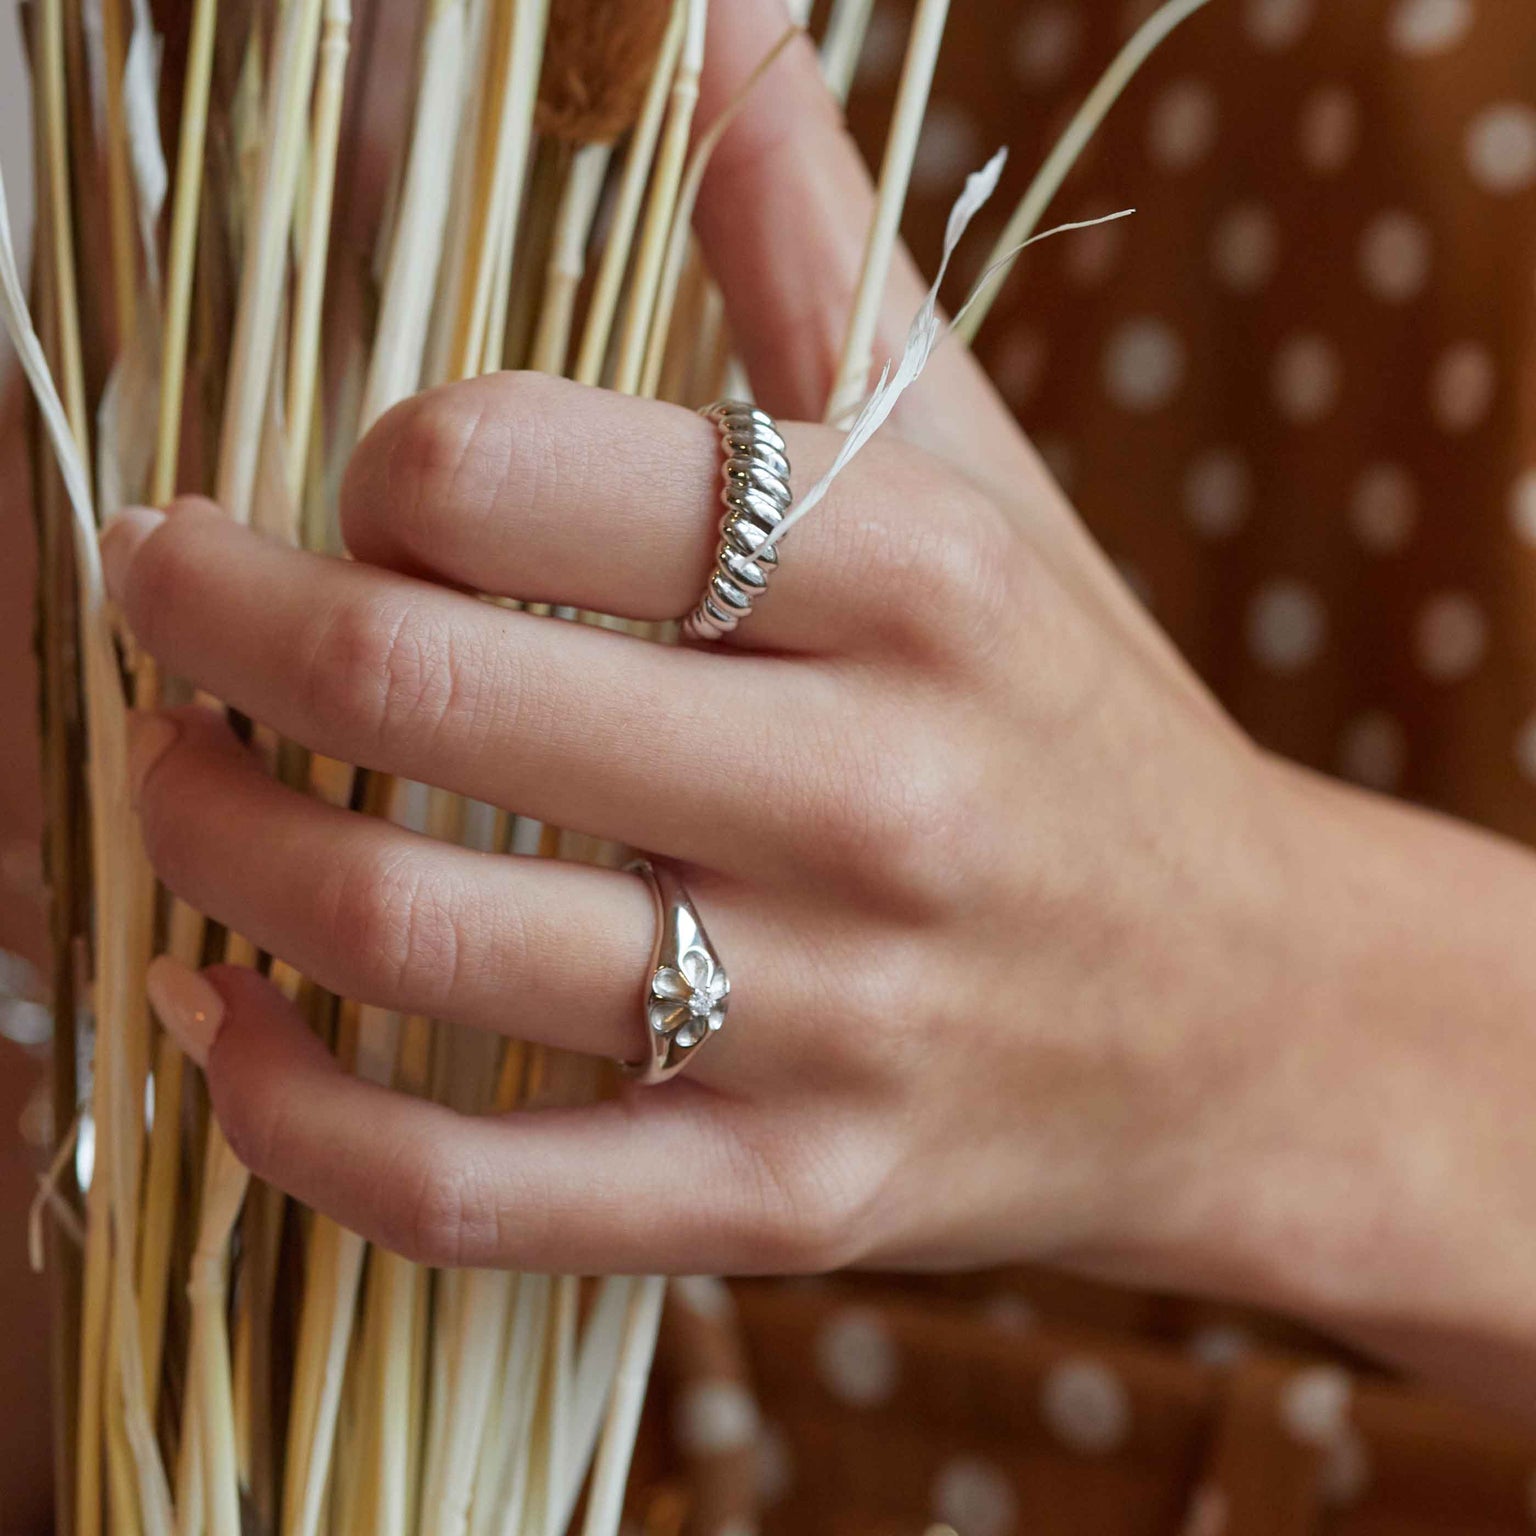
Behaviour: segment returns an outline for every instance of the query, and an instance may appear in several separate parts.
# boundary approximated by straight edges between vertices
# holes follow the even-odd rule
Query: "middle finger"
[[[819,666],[770,658],[667,647],[593,627],[520,613],[395,573],[293,550],[232,523],[209,504],[187,501],[165,516],[136,508],[121,515],[102,543],[108,586],[140,643],[171,671],[315,752],[402,777],[423,781],[545,822],[731,873],[803,876],[806,858],[817,864],[819,794],[827,764],[812,780],[793,773],[797,739],[833,744],[857,739],[845,690]]]

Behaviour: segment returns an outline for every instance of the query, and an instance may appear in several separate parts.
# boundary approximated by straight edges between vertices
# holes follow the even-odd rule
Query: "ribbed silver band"
[[[778,561],[778,546],[765,543],[789,509],[791,498],[786,445],[771,416],[745,402],[721,400],[699,412],[718,426],[723,456],[721,498],[724,508],[714,566],[699,602],[682,622],[682,636],[695,641],[714,641],[733,630],[748,615],[757,597],[765,590]]]

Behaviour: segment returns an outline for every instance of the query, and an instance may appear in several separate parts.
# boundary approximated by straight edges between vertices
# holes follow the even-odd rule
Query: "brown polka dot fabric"
[[[991,374],[1128,580],[1250,733],[1277,752],[1528,839],[1536,839],[1536,94],[1536,7],[1523,0],[1216,0],[1171,38],[1126,94],[1052,209],[1064,221],[1135,206],[1135,217],[1038,247],[1023,260],[977,342]],[[934,1525],[960,1536],[1418,1536],[1536,1531],[1536,1440],[1384,1373],[1281,1321],[1027,1273],[680,1288],[671,1309],[650,1462],[635,1507],[642,1529],[708,1536],[921,1536]],[[1012,151],[1002,193],[967,245],[972,271],[1062,124],[1150,4],[1107,0],[956,1],[914,179],[908,239],[930,267],[958,184],[1001,143]],[[880,3],[849,110],[856,132],[879,148],[911,9]]]

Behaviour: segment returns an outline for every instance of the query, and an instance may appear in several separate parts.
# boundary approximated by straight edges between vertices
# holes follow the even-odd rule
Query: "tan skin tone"
[[[659,619],[684,611],[702,583],[716,514],[713,429],[685,411],[520,374],[430,392],[388,414],[357,452],[341,500],[352,564],[299,554],[237,528],[206,502],[124,514],[104,541],[110,586],[136,639],[173,671],[308,747],[647,849],[680,863],[737,985],[730,1022],[681,1081],[593,1108],[477,1121],[345,1077],[279,996],[250,972],[157,973],[162,1016],[203,1063],[224,1130],[255,1172],[378,1241],[434,1263],[694,1273],[984,1265],[1025,1259],[1291,1311],[1485,1400],[1528,1409],[1536,1356],[1536,1137],[1525,1088],[1536,1053],[1536,859],[1499,839],[1323,781],[1262,754],[1222,713],[1110,572],[973,362],[948,346],[903,412],[791,539],[772,594],[729,644],[675,650],[479,604],[465,588]],[[633,876],[466,854],[289,794],[210,715],[193,711],[139,724],[138,808],[154,864],[170,888],[332,988],[371,1001],[608,1057],[640,1054],[635,992],[650,946],[648,895]],[[838,438],[816,425],[859,261],[868,185],[803,48],[791,50],[720,149],[697,222],[763,404],[781,417],[801,485],[827,462]],[[780,20],[767,2],[721,6],[712,27],[706,114],[770,43]],[[900,334],[919,288],[908,266],[894,280],[884,345]]]

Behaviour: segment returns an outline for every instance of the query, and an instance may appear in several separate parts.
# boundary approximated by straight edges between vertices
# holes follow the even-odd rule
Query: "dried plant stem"
[[[233,1407],[233,1388],[225,1319],[228,1297],[226,1252],[250,1179],[215,1124],[210,1126],[204,1166],[204,1188],[198,1240],[188,1284],[193,1329],[187,1398],[201,1455],[200,1484],[208,1536],[240,1536],[238,1455]],[[184,1418],[183,1435],[194,1433]]]
[[[657,286],[649,338],[639,389],[644,396],[655,397],[671,327],[673,307],[689,245],[693,212],[708,163],[718,143],[747,100],[756,84],[798,33],[798,27],[789,27],[755,66],[728,104],[721,110],[694,147],[673,208],[664,262],[657,276]]]
[[[618,353],[613,388],[632,395],[641,390],[645,357],[662,282],[663,266],[685,170],[702,69],[708,0],[680,0],[686,7],[681,48],[670,91],[670,104],[654,170]]]
[[[262,431],[272,373],[290,230],[292,226],[307,105],[316,59],[323,0],[289,0],[280,17],[266,135],[262,147],[257,200],[243,262],[220,445],[217,498],[227,513],[241,524],[250,522]]]
[[[62,0],[40,0],[39,82],[49,224],[62,402],[77,448],[85,464],[91,462],[81,345],[72,212],[69,193],[69,146],[67,133]]]
[[[297,505],[302,490],[304,466],[311,440],[311,425],[319,360],[320,323],[325,285],[345,79],[350,40],[351,0],[325,0],[309,162],[309,191],[290,344],[287,404],[286,486],[290,499]]]
[[[685,0],[677,0],[627,149],[608,234],[588,308],[574,376],[580,382],[595,386],[601,382],[624,278],[664,118],[668,96],[680,54],[686,17]]]
[[[124,73],[127,53],[121,0],[102,0],[100,11],[104,60],[105,92],[106,152],[112,293],[119,355],[132,345],[137,329],[137,269],[134,194],[129,156],[129,137],[124,107]]]
[[[659,1327],[666,1282],[662,1277],[647,1277],[636,1281],[630,1300],[614,1381],[611,1408],[598,1453],[581,1536],[613,1536],[618,1530],[630,1464]]]
[[[610,145],[595,143],[582,146],[574,156],[560,203],[530,366],[537,370],[557,374],[564,373],[577,295],[585,272],[587,247],[612,152]]]
[[[138,1285],[141,1344],[149,1396],[147,1406],[152,1416],[158,1400],[166,1307],[181,1162],[182,1110],[185,1069],[184,1057],[172,1038],[162,1031],[158,1041],[155,1074],[156,1113],[150,1140],[141,1226]],[[172,907],[167,951],[182,963],[195,968],[201,960],[205,923],[203,917],[184,903],[175,900]]]
[[[219,0],[194,0],[186,70],[170,228],[161,357],[159,424],[150,493],[153,504],[163,507],[175,493],[186,367],[190,307],[194,275],[215,32]]]
[[[450,365],[453,377],[464,378],[480,372],[500,240],[515,240],[516,216],[531,141],[534,100],[549,0],[501,0],[495,13],[498,49],[480,124],[481,147],[466,270],[468,280],[462,286]]]
[[[433,294],[443,249],[444,221],[449,195],[459,89],[464,67],[466,10],[463,0],[435,0],[427,18],[423,42],[423,63],[403,184],[389,245],[378,326],[361,409],[360,430],[364,431],[390,406],[417,388],[421,380]]]
[[[954,334],[967,344],[973,339],[1013,266],[1006,258],[1031,238],[1055,193],[1122,91],[1166,36],[1209,0],[1168,0],[1133,34],[1082,103],[1035,176],[988,257],[987,267],[1000,264],[980,285],[954,326]]]
[[[874,213],[866,241],[861,273],[842,349],[839,368],[824,415],[828,423],[840,423],[861,405],[867,388],[877,327],[910,179],[911,170],[945,26],[949,0],[918,0],[891,124],[884,151]]]
[[[873,0],[833,0],[820,52],[821,67],[829,91],[840,104],[846,103],[862,50],[873,8]]]

